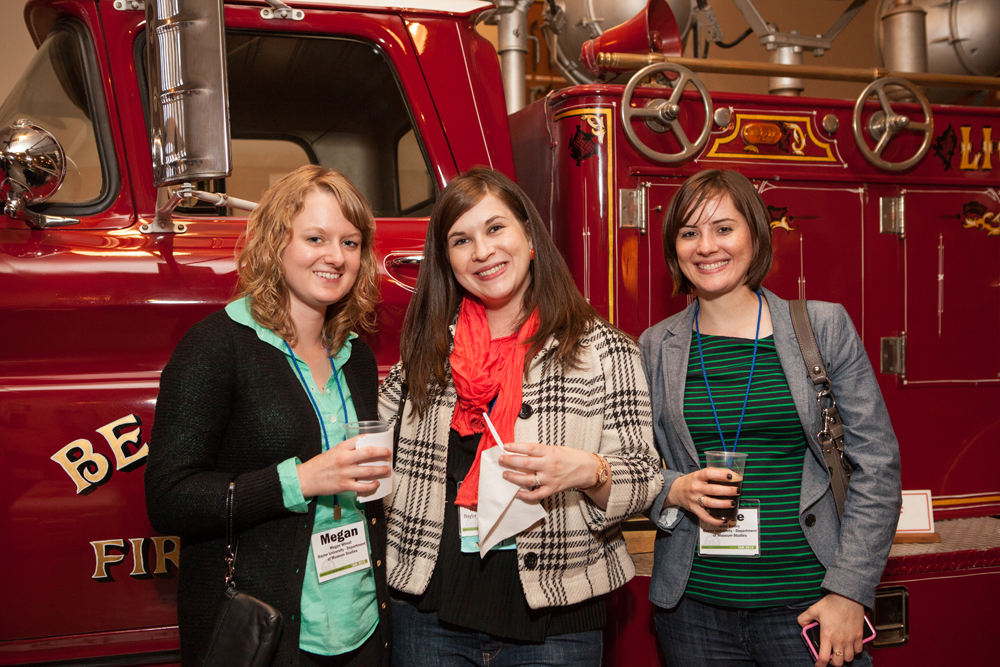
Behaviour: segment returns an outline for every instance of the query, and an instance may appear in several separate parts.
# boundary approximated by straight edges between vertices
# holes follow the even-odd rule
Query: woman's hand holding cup
[[[715,482],[729,482],[733,479],[732,472],[724,468],[704,468],[677,478],[670,487],[667,498],[668,504],[686,509],[698,516],[701,521],[714,526],[722,526],[726,521],[711,516],[708,512],[709,508],[721,509],[735,507],[740,490],[732,486],[724,486]],[[712,496],[733,496],[731,500],[716,498]]]
[[[361,493],[370,492],[377,488],[379,479],[388,477],[391,472],[390,464],[392,455],[392,451],[382,447],[368,446],[357,447],[358,437],[353,437],[340,443],[334,447],[296,466],[303,497],[307,499],[317,496],[332,495],[350,491]],[[360,464],[383,462],[387,465],[366,466]]]

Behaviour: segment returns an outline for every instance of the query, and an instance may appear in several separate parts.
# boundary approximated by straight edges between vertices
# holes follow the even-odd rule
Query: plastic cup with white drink
[[[388,422],[377,420],[350,422],[344,424],[345,434],[345,440],[359,436],[355,444],[356,448],[367,447],[383,447],[391,453],[393,449],[393,433]],[[357,494],[358,502],[363,503],[383,498],[392,491],[393,476],[390,463],[390,469],[389,476],[378,480],[378,489],[370,493]],[[365,466],[381,466],[388,464],[384,461],[375,461],[358,464]]]

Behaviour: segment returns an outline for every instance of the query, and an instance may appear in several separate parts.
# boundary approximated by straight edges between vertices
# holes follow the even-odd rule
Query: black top
[[[455,501],[459,484],[466,476],[474,461],[481,434],[464,437],[453,429],[449,436],[444,531],[435,568],[427,589],[422,596],[410,596],[394,591],[393,595],[410,600],[422,611],[437,611],[442,622],[512,640],[542,643],[547,636],[602,629],[606,621],[603,597],[597,597],[574,605],[531,610],[525,597],[519,577],[516,550],[492,550],[481,559],[479,553],[462,553],[459,532],[459,514]]]
[[[225,502],[229,481],[235,481],[234,530],[240,534],[235,579],[237,589],[271,604],[283,614],[283,627],[274,665],[298,666],[301,591],[316,506],[311,503],[307,514],[291,513],[284,505],[277,464],[292,457],[308,460],[321,452],[320,426],[311,403],[282,351],[260,340],[256,333],[219,310],[192,327],[178,345],[162,373],[145,474],[146,502],[151,524],[157,532],[181,536],[181,563],[177,596],[182,665],[195,666],[197,650],[210,625],[213,610],[224,589]],[[351,357],[342,367],[360,420],[377,419],[377,363],[369,346],[359,339],[353,340]],[[381,500],[365,504],[373,558],[380,615],[378,628],[384,665],[388,665],[391,631],[385,568],[386,532]]]

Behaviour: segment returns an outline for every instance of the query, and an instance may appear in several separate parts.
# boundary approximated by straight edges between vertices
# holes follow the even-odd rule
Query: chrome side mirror
[[[223,11],[222,0],[147,0],[145,4],[153,171],[154,184],[158,187],[192,181],[228,177],[232,171]]]
[[[0,130],[0,192],[6,192],[2,211],[9,217],[24,221],[31,227],[37,229],[70,225],[79,223],[78,219],[44,215],[28,210],[27,206],[42,203],[54,195],[61,186],[66,174],[66,153],[54,136],[28,119],[20,119],[11,125]]]

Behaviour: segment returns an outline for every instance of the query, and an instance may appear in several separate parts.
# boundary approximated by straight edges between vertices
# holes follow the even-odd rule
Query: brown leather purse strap
[[[822,430],[817,434],[825,462],[831,473],[831,485],[839,517],[843,514],[851,474],[853,469],[844,452],[844,442],[843,425],[809,318],[805,299],[799,299],[788,302],[794,331],[809,375],[817,392],[817,397],[823,421]]]

